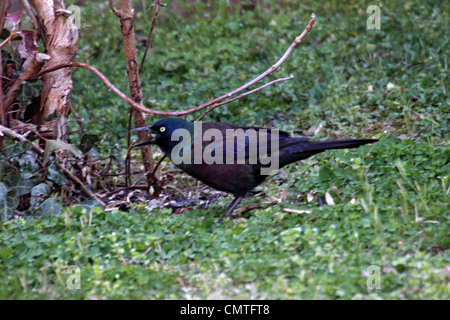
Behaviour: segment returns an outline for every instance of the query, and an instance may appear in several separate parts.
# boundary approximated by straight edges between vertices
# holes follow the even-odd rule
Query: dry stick
[[[130,170],[130,152],[131,150],[134,146],[136,142],[134,140],[129,146],[127,150],[125,162],[125,171],[126,191],[128,194],[128,187],[131,183]],[[129,118],[131,122],[131,114]]]
[[[133,108],[131,107],[129,111],[128,123],[127,138],[127,144],[128,148],[127,153],[127,158],[125,162],[125,178],[126,192],[128,195],[128,187],[131,183],[131,178],[130,174],[131,170],[130,165],[131,167],[131,162],[129,157],[131,148],[131,146],[135,144],[134,140],[131,144],[131,134],[133,115]],[[144,153],[141,148],[142,157],[146,157]],[[145,163],[143,167],[146,167]]]
[[[142,105],[135,102],[120,91],[99,71],[94,67],[84,63],[71,62],[63,64],[50,68],[42,70],[37,76],[63,68],[70,67],[82,67],[87,69],[97,75],[105,84],[109,89],[122,99],[132,106],[144,113],[152,115],[173,116],[181,116],[199,111],[224,99],[232,96],[248,88],[279,68],[281,64],[285,61],[292,51],[312,29],[316,18],[313,13],[307,26],[300,36],[297,37],[277,63],[267,70],[262,74],[246,84],[237,89],[203,104],[183,111],[172,111],[151,110]]]
[[[25,141],[29,143],[34,151],[38,153],[39,155],[43,155],[44,151],[38,145],[19,134],[8,128],[1,125],[0,126],[0,131],[4,133],[9,137],[17,139],[21,141]]]
[[[246,212],[256,209],[262,208],[264,204],[271,204],[270,202],[266,202],[264,203],[260,203],[252,204],[236,209],[233,213],[233,215],[239,215]]]
[[[163,156],[158,162],[155,166],[152,172],[147,172],[140,177],[131,187],[136,187],[139,182],[149,174],[152,174],[150,175],[155,176],[155,174],[158,168],[162,162],[166,157],[165,153]]]
[[[77,115],[78,114],[76,114],[71,102],[70,101],[70,100],[68,101],[69,107],[72,113],[75,118],[76,121],[80,128],[82,133],[84,134],[85,133],[82,121]]]
[[[9,36],[0,44],[0,48],[1,48],[9,42],[17,35],[15,27],[11,30],[11,31]]]
[[[64,171],[64,172],[68,177],[70,179],[78,185],[79,185],[82,191],[88,196],[98,201],[103,207],[107,205],[92,192],[75,176],[66,168],[60,164],[56,161],[57,167]],[[0,131],[4,133],[8,136],[15,139],[26,142],[30,144],[33,150],[41,156],[44,154],[44,150],[38,146],[38,145],[19,134],[10,129],[0,125]]]

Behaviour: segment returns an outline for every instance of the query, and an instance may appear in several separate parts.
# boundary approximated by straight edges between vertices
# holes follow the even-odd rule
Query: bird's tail
[[[315,152],[313,151],[321,152],[325,150],[332,149],[340,149],[355,148],[369,143],[373,143],[379,141],[376,139],[366,139],[362,138],[360,139],[348,139],[340,140],[320,141],[316,142],[308,141],[305,147],[304,151],[307,152]]]
[[[355,148],[365,144],[377,142],[379,140],[373,139],[366,139],[363,138],[359,139],[347,139],[341,140],[319,141],[292,141],[286,144],[281,148],[283,151],[283,156],[280,157],[280,163],[281,167],[294,162],[305,159],[329,149],[344,149]]]

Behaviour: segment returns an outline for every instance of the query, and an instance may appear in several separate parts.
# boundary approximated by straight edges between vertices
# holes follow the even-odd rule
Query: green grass
[[[381,30],[366,30],[366,2],[347,4],[335,0],[300,4],[296,1],[286,1],[284,6],[259,7],[253,11],[229,13],[222,2],[207,12],[202,2],[186,5],[189,17],[171,14],[162,7],[152,43],[154,50],[147,60],[142,76],[145,103],[150,103],[157,109],[178,110],[197,105],[237,87],[270,67],[303,29],[313,11],[318,17],[317,26],[291,55],[276,76],[295,75],[293,80],[272,86],[229,105],[216,109],[203,120],[274,126],[281,129],[306,131],[322,123],[320,132],[309,131],[313,140],[340,137],[372,137],[381,139],[378,143],[353,150],[330,151],[288,167],[259,187],[261,196],[244,199],[241,206],[281,197],[285,189],[287,197],[278,204],[263,206],[231,221],[218,224],[231,197],[214,204],[208,210],[196,209],[175,215],[168,209],[148,211],[145,204],[133,204],[130,212],[106,211],[66,205],[61,212],[41,217],[0,221],[0,297],[7,299],[86,299],[90,298],[141,299],[259,299],[449,299],[449,245],[449,170],[448,30],[449,4],[415,1],[383,2]],[[101,136],[96,148],[103,156],[114,147],[125,155],[128,106],[108,91],[98,79],[87,71],[79,69],[74,74],[75,88],[72,101],[88,132]],[[78,61],[97,49],[89,62],[103,72],[119,89],[128,92],[119,22],[104,3],[83,6],[82,21],[92,26],[81,34]],[[80,290],[68,290],[65,268],[73,265],[80,267]],[[370,266],[380,267],[380,289],[370,290],[367,285]],[[137,12],[136,31],[144,36],[152,21],[142,10]],[[336,204],[317,207],[318,198],[324,199],[327,192]],[[185,190],[197,191],[197,184],[186,178]],[[284,208],[310,210],[311,214],[283,212]],[[315,194],[312,202],[307,201],[307,193]],[[72,135],[72,142],[78,144],[80,137]]]

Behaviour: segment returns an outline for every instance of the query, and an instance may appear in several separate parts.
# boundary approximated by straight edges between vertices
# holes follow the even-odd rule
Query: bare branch
[[[17,29],[13,28],[10,33],[8,37],[1,43],[0,44],[0,48],[1,48],[13,39],[17,34],[16,30]]]
[[[94,51],[93,51],[84,59],[83,59],[82,63],[85,63],[92,55],[96,53],[95,49]],[[75,67],[71,72],[71,73],[75,72],[78,68],[79,67]]]
[[[248,88],[275,71],[278,70],[282,63],[285,61],[292,51],[313,28],[316,17],[313,13],[307,26],[300,36],[297,37],[284,54],[275,64],[263,73],[254,79],[239,88],[232,91],[196,107],[181,111],[165,111],[149,109],[142,105],[133,101],[114,86],[102,73],[92,66],[84,63],[71,62],[42,70],[37,76],[63,68],[72,67],[82,67],[88,69],[99,77],[109,89],[130,105],[136,108],[143,113],[151,115],[172,116],[181,116],[193,113],[215,104],[240,92]],[[279,80],[266,85],[281,81],[283,80]]]
[[[63,64],[42,70],[36,77],[38,77],[46,73],[55,71],[62,68],[73,67],[81,67],[87,69],[92,72],[100,78],[108,88],[111,91],[132,106],[147,114],[155,114],[166,115],[167,112],[154,110],[149,109],[142,105],[135,102],[119,90],[99,71],[94,67],[90,65],[85,63],[73,62],[70,62]]]
[[[168,6],[163,4],[162,3],[161,5],[160,0],[154,0],[148,11],[149,11],[154,7],[155,7],[155,11],[154,16],[152,20],[152,24],[150,29],[149,34],[147,38],[147,42],[143,57],[142,58],[141,63],[139,69],[139,74],[141,74],[146,57],[150,46],[151,38],[156,21],[157,18],[159,5]]]
[[[113,12],[117,17],[121,18],[121,12],[116,8],[114,4],[114,0],[108,0],[110,7]]]
[[[9,137],[17,140],[29,142],[31,146],[34,151],[39,155],[43,155],[44,154],[44,150],[39,147],[38,145],[33,142],[29,140],[23,136],[8,128],[1,125],[0,126],[0,132],[2,132],[8,136]]]
[[[275,83],[292,79],[295,76],[291,75],[288,77],[284,78],[280,78],[272,81],[255,89],[252,90],[228,100],[220,103],[217,103],[212,106],[205,111],[196,121],[198,121],[202,119],[205,115],[215,108],[220,106],[226,104],[230,103],[247,95],[251,94]]]

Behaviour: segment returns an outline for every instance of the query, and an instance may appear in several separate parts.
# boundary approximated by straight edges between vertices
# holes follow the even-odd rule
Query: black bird
[[[329,149],[355,148],[365,144],[377,142],[377,139],[352,139],[317,142],[311,141],[306,137],[291,137],[289,133],[279,130],[257,127],[240,127],[236,125],[222,122],[198,122],[194,123],[176,118],[165,118],[150,126],[137,128],[130,131],[150,131],[156,135],[149,140],[136,144],[135,147],[150,144],[156,144],[181,170],[215,189],[234,194],[235,198],[230,205],[224,218],[228,218],[246,193],[254,188],[265,180],[267,175],[275,173],[277,169],[294,162],[302,160]]]

